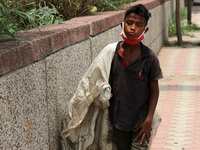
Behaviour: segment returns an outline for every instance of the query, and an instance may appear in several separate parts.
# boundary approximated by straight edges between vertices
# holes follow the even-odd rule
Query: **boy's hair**
[[[133,6],[132,6],[129,8],[127,10],[125,14],[124,21],[128,15],[132,13],[134,13],[145,18],[146,24],[147,26],[148,22],[148,21],[151,16],[150,11],[149,13],[148,9],[147,9],[143,6],[145,5],[140,4]]]

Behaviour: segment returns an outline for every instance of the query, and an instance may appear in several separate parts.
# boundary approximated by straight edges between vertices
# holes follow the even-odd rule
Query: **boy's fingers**
[[[151,134],[147,134],[146,138],[147,136],[147,141],[149,144],[150,135]]]
[[[140,133],[136,136],[135,140],[137,141],[137,140],[141,135],[142,137],[142,132],[138,132]]]
[[[143,133],[140,143],[141,144],[142,144],[145,138],[145,135],[147,134]]]
[[[138,131],[141,127],[140,126],[142,125],[140,125],[134,130],[132,131],[134,132]]]

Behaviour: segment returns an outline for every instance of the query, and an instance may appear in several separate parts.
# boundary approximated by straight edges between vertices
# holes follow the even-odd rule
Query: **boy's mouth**
[[[136,37],[135,32],[129,32],[128,31],[127,36],[135,37],[135,35]]]

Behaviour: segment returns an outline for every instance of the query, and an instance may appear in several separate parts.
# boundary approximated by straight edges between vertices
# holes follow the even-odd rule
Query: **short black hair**
[[[139,5],[130,6],[132,7],[128,8],[125,14],[124,21],[128,15],[132,13],[134,13],[145,18],[146,24],[147,26],[148,22],[148,21],[151,16],[151,14],[145,6],[141,4],[137,4]]]

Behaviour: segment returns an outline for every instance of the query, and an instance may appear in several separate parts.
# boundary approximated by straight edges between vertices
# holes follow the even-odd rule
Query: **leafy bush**
[[[37,26],[40,26],[52,24],[57,24],[62,21],[63,21],[63,17],[58,11],[55,7],[54,5],[50,4],[51,7],[47,6],[42,7],[37,9],[35,8],[27,12],[27,14],[32,18],[30,19],[34,20]],[[27,28],[31,29],[29,28],[35,27],[31,25],[33,24],[29,24],[27,27]]]
[[[131,3],[137,0],[36,0],[38,1],[32,0],[0,0],[0,41],[11,40],[17,40],[13,34],[15,32],[23,30],[26,30],[37,27],[50,24],[56,24],[63,20],[68,20],[75,17],[91,14],[92,11],[107,11],[118,10],[120,6],[126,3]]]
[[[51,3],[51,4],[55,5],[55,6],[62,15],[63,15],[64,19],[64,20],[68,20],[75,17],[80,16],[86,15],[88,14],[90,9],[96,4],[101,2],[102,1],[104,0],[46,0],[46,3],[47,5]]]
[[[6,2],[8,3],[6,3],[1,0],[0,1],[0,42],[11,40],[21,40],[14,37],[13,33],[18,31],[25,30],[37,27],[50,24],[56,24],[63,20],[62,17],[57,10],[54,5],[50,4],[51,7],[48,6],[42,7],[38,9],[35,8],[30,10],[30,11],[25,12],[25,10],[32,8],[33,8],[32,6],[36,3],[31,3],[19,6],[18,2],[14,3]],[[11,6],[13,7],[14,5],[14,8],[10,8]]]
[[[0,42],[10,40],[19,40],[11,33],[18,31],[22,29],[21,26],[21,22],[23,19],[27,19],[35,25],[30,18],[30,16],[28,14],[21,11],[19,10],[22,8],[26,6],[30,5],[32,4],[28,4],[21,6],[17,6],[13,8],[9,8],[2,0],[0,0]]]
[[[38,3],[37,5],[41,6],[39,7],[49,6],[49,4],[53,4],[64,18],[64,20],[68,20],[75,17],[82,16],[86,15],[91,14],[91,9],[95,7],[96,9],[97,7],[97,11],[109,11],[118,10],[120,6],[124,4],[134,2],[138,0],[44,0],[43,3]]]
[[[118,10],[120,7],[121,6],[125,4],[130,3],[137,1],[138,0],[103,0],[103,1],[97,4],[97,7],[98,11],[107,11]]]
[[[181,11],[181,29],[182,35],[193,36],[189,34],[189,31],[193,31],[198,30],[200,29],[194,24],[190,24],[192,25],[187,24],[187,8],[182,8]],[[169,36],[172,37],[177,35],[176,30],[176,24],[175,17],[175,13],[173,13],[172,17],[169,21]]]

